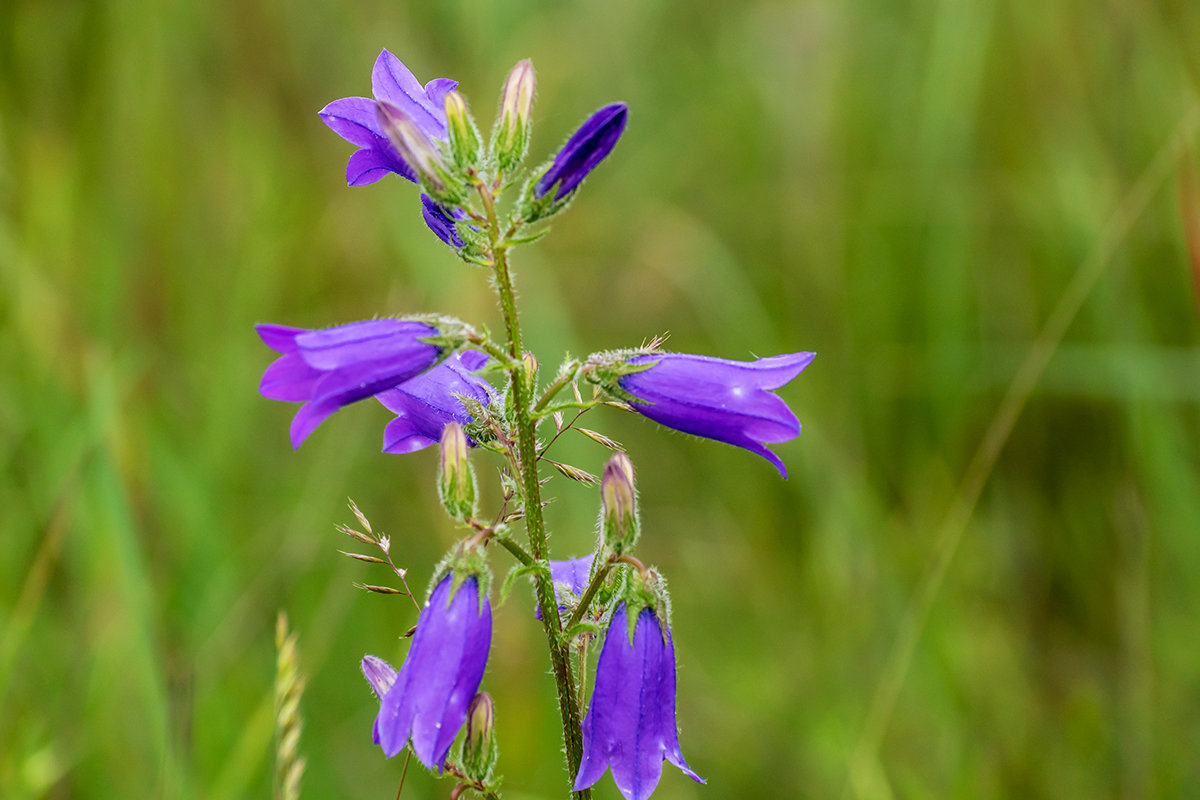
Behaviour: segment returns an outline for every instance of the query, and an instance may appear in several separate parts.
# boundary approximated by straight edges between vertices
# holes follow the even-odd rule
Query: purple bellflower
[[[478,691],[490,648],[492,624],[490,605],[485,595],[480,605],[479,577],[472,575],[467,577],[451,598],[452,575],[448,573],[437,585],[421,612],[410,649],[402,666],[388,685],[388,674],[376,662],[387,664],[369,655],[363,662],[364,672],[377,694],[385,687],[373,732],[374,740],[389,758],[395,756],[410,742],[414,753],[423,765],[442,773],[450,747],[466,720],[468,706]]]
[[[773,391],[793,380],[815,357],[814,353],[803,352],[758,359],[747,362],[696,355],[669,353],[637,355],[627,361],[631,365],[654,364],[647,369],[619,377],[618,385],[635,398],[631,405],[639,413],[663,425],[683,432],[732,444],[763,456],[786,478],[787,470],[781,459],[764,445],[788,441],[799,435],[801,427],[796,415]]]
[[[573,192],[579,184],[612,150],[623,133],[627,119],[627,106],[623,103],[614,103],[599,109],[574,133],[555,157],[553,163],[538,181],[535,187],[535,195],[539,200],[557,186],[554,198],[555,202],[561,201]]]
[[[614,781],[625,800],[644,800],[652,794],[661,777],[664,758],[697,782],[706,783],[685,762],[679,745],[675,711],[676,679],[674,649],[669,629],[660,621],[653,607],[644,606],[638,614],[631,644],[629,636],[626,603],[621,603],[613,613],[598,662],[592,699],[583,726],[583,756],[573,788],[577,792],[595,784],[611,766]]]
[[[414,122],[420,130],[433,140],[445,140],[447,123],[444,102],[445,95],[457,87],[457,81],[443,78],[436,79],[422,86],[409,69],[395,55],[384,49],[376,60],[372,73],[372,87],[374,98],[350,97],[333,101],[318,112],[327,126],[344,139],[360,148],[349,159],[346,176],[349,186],[361,186],[376,182],[392,171],[413,182],[418,182],[416,171],[398,152],[380,123],[377,107],[379,102],[390,104]]]
[[[396,386],[418,375],[433,366],[441,356],[442,349],[420,339],[440,335],[436,328],[420,322],[394,319],[379,319],[314,330],[267,324],[255,326],[265,345],[283,355],[266,368],[260,386],[260,393],[269,399],[304,403],[293,419],[290,429],[291,443],[296,449],[318,425],[339,408]]]
[[[453,421],[465,425],[475,421],[465,408],[459,396],[471,397],[486,406],[490,403],[494,391],[488,382],[472,373],[482,368],[489,358],[483,353],[469,350],[454,354],[430,370],[394,388],[377,394],[377,400],[398,416],[385,427],[383,452],[402,454],[415,452],[438,442],[446,425]]]
[[[565,560],[550,560],[549,565],[552,580],[557,592],[559,585],[566,585],[571,593],[576,596],[581,596],[588,584],[594,555],[589,555],[583,557]],[[541,619],[541,610],[539,606],[535,611],[537,619]],[[557,609],[561,612],[566,608],[560,604]]]

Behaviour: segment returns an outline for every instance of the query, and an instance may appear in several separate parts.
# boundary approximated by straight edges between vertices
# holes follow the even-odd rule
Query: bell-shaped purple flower
[[[414,182],[418,180],[416,172],[404,159],[390,141],[378,118],[377,101],[390,104],[416,123],[419,129],[432,139],[445,140],[447,135],[444,96],[458,86],[457,81],[443,78],[436,79],[422,86],[409,69],[395,55],[384,49],[376,60],[372,74],[373,99],[361,97],[349,97],[333,101],[318,112],[326,125],[344,139],[360,148],[349,159],[346,174],[348,185],[355,186],[371,184],[392,171]]]
[[[492,622],[490,605],[485,594],[481,605],[479,579],[476,575],[468,576],[451,596],[452,574],[447,574],[436,586],[420,615],[408,655],[382,699],[373,732],[374,740],[389,758],[399,753],[408,742],[421,764],[441,773],[453,741],[466,720],[468,706],[478,691],[490,649]],[[376,691],[387,681],[371,678],[382,671],[376,665],[368,672],[364,661],[364,670]]]
[[[571,593],[579,597],[588,585],[594,554],[583,557],[565,560],[549,560],[549,565],[552,581],[557,591],[560,585],[566,585]],[[539,606],[535,611],[536,618],[541,619],[541,610]],[[557,609],[561,612],[566,608],[560,604]]]
[[[787,470],[781,459],[764,445],[788,441],[799,435],[801,427],[796,415],[773,391],[793,380],[815,357],[815,353],[801,352],[744,362],[698,355],[663,353],[639,355],[627,360],[631,365],[652,364],[648,369],[619,377],[618,386],[636,399],[630,404],[637,412],[665,426],[687,433],[736,445],[763,456],[786,478]]]
[[[485,406],[490,403],[494,390],[488,382],[472,373],[482,368],[489,358],[483,353],[469,350],[453,354],[435,367],[395,388],[377,394],[377,400],[398,416],[385,427],[383,452],[402,454],[415,452],[440,441],[444,427],[451,421],[465,425],[475,421],[459,398],[463,396],[473,398]]]
[[[663,761],[667,760],[697,782],[706,782],[686,764],[679,745],[675,711],[676,691],[675,656],[670,632],[651,606],[642,607],[638,614],[631,643],[629,635],[626,604],[622,602],[613,613],[598,662],[592,699],[583,726],[583,756],[573,789],[577,791],[593,786],[611,765],[614,781],[625,800],[644,800],[650,796],[660,781]]]
[[[558,185],[554,197],[555,202],[562,200],[570,194],[579,184],[612,150],[623,133],[627,119],[627,106],[623,103],[614,103],[599,109],[574,133],[555,157],[551,166],[536,183],[534,194],[540,200]]]
[[[296,448],[323,421],[339,408],[396,386],[429,369],[441,356],[442,349],[421,339],[440,335],[436,328],[420,322],[394,319],[379,319],[314,330],[267,324],[256,326],[256,330],[266,345],[282,355],[265,370],[259,392],[269,399],[305,403],[292,420],[290,431],[292,444]]]

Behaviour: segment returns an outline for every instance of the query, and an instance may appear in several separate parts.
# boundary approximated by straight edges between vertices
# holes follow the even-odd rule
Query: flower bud
[[[457,91],[451,91],[444,97],[444,107],[446,114],[450,147],[455,163],[461,168],[475,167],[478,163],[481,141],[477,128],[467,108],[464,98]]]
[[[519,164],[527,152],[531,127],[531,112],[536,83],[532,62],[526,59],[514,66],[507,79],[502,94],[500,113],[492,135],[492,149],[500,171],[506,171]]]
[[[462,765],[465,773],[472,779],[488,783],[497,758],[498,750],[494,732],[494,703],[488,692],[480,692],[474,696],[467,708],[466,731],[462,746]]]
[[[385,660],[372,655],[365,655],[361,662],[361,668],[367,681],[378,698],[382,700],[391,688],[395,681],[397,673]]]
[[[456,422],[449,422],[443,430],[441,440],[441,454],[438,487],[442,503],[451,517],[460,522],[475,513],[475,479],[471,465],[467,456],[467,441],[462,426]]]
[[[523,354],[523,361],[522,365],[526,381],[532,393],[536,388],[539,365],[536,355],[528,351]]]
[[[532,220],[555,213],[562,208],[579,185],[612,151],[625,129],[628,113],[625,103],[613,103],[598,110],[572,135],[547,168],[533,179],[527,189],[531,196],[526,198],[527,209],[526,220]]]
[[[602,537],[605,545],[617,553],[627,552],[633,547],[640,531],[636,502],[633,464],[625,453],[616,453],[606,464],[601,481],[601,499],[602,503],[601,522]]]
[[[425,189],[435,200],[446,201],[452,195],[449,177],[445,164],[436,146],[414,120],[396,106],[385,101],[376,101],[376,111],[378,123],[390,142],[404,161],[417,173]]]

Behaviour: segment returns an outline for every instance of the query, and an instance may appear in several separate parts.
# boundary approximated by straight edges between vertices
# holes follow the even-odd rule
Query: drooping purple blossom
[[[456,221],[466,219],[466,213],[458,209],[449,209],[445,206],[436,202],[426,194],[422,193],[421,197],[423,218],[429,228],[446,244],[457,249],[465,246],[466,242],[457,230]]]
[[[551,166],[538,181],[535,187],[535,196],[540,199],[557,186],[553,201],[560,201],[570,194],[579,184],[612,150],[623,133],[627,119],[627,106],[623,103],[614,103],[599,109],[574,133],[555,157]]]
[[[598,662],[592,699],[583,726],[583,751],[581,764],[573,786],[574,791],[592,787],[610,766],[615,784],[626,800],[644,800],[652,794],[661,777],[663,760],[667,760],[697,782],[706,783],[685,762],[679,745],[675,711],[676,681],[674,649],[669,629],[650,606],[639,609],[631,644],[629,636],[626,603],[621,603],[613,613]]]
[[[397,755],[407,743],[422,764],[441,773],[453,741],[466,720],[468,705],[478,691],[490,648],[492,623],[490,604],[485,594],[481,606],[479,580],[475,575],[468,576],[451,596],[452,574],[447,574],[437,585],[421,612],[407,657],[382,699],[374,725],[373,738],[388,758]],[[374,689],[379,682],[371,680]]]
[[[439,335],[438,329],[420,322],[392,319],[378,319],[315,330],[268,324],[255,326],[265,345],[283,355],[266,368],[260,386],[260,393],[269,399],[304,403],[293,419],[290,429],[291,443],[297,448],[318,425],[339,408],[396,386],[418,375],[433,366],[441,356],[442,349],[420,339]]]
[[[639,355],[628,359],[629,365],[654,364],[648,369],[622,376],[618,381],[619,387],[637,399],[630,404],[639,413],[665,426],[687,433],[732,444],[763,456],[786,478],[787,470],[781,459],[764,445],[788,441],[799,435],[801,427],[797,418],[784,401],[772,392],[794,379],[815,357],[815,353],[802,352],[759,359],[747,362],[696,355],[669,353]]]
[[[378,181],[390,171],[415,182],[419,181],[412,165],[408,164],[390,141],[379,120],[378,102],[388,103],[410,119],[431,139],[444,140],[446,135],[445,95],[457,87],[457,81],[444,78],[435,79],[422,86],[409,69],[395,55],[384,49],[376,60],[372,73],[372,87],[374,98],[348,97],[333,101],[318,112],[326,125],[344,139],[360,148],[349,159],[346,174],[348,185],[361,186]]]
[[[376,399],[398,416],[385,427],[383,452],[402,454],[415,452],[438,442],[446,425],[453,421],[465,425],[474,421],[458,396],[472,397],[485,406],[490,403],[494,390],[486,380],[473,374],[484,366],[488,358],[485,354],[470,350],[453,354],[435,367],[395,388],[379,393]]]
[[[589,555],[583,557],[565,560],[550,560],[549,565],[552,581],[557,591],[561,585],[566,585],[571,593],[576,596],[581,596],[588,584],[594,555]],[[540,606],[535,611],[536,618],[542,619]],[[560,604],[557,609],[561,612],[565,610],[565,606]]]

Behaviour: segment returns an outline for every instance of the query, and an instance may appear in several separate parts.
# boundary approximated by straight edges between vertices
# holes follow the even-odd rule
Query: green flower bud
[[[472,467],[468,458],[466,437],[462,427],[456,422],[449,422],[442,432],[440,467],[438,485],[440,498],[447,512],[457,521],[461,522],[475,513],[475,478]]]
[[[500,171],[507,171],[518,165],[526,155],[531,132],[531,111],[536,85],[534,69],[530,60],[526,59],[519,62],[510,72],[503,90],[499,115],[492,136],[492,151]]]
[[[523,369],[526,380],[526,384],[529,388],[531,393],[536,390],[539,363],[536,355],[530,352],[525,352],[523,356]]]
[[[486,784],[490,782],[498,753],[498,749],[494,729],[494,703],[488,692],[480,692],[474,696],[467,708],[466,731],[462,746],[462,767],[467,776]]]
[[[604,544],[616,553],[628,552],[635,544],[640,531],[640,524],[637,512],[633,464],[625,453],[616,453],[606,464],[601,481],[601,531]]]
[[[464,98],[457,91],[451,91],[444,97],[444,106],[447,118],[447,125],[450,147],[455,163],[461,168],[472,168],[478,165],[480,151],[482,144],[476,125],[467,108]]]

